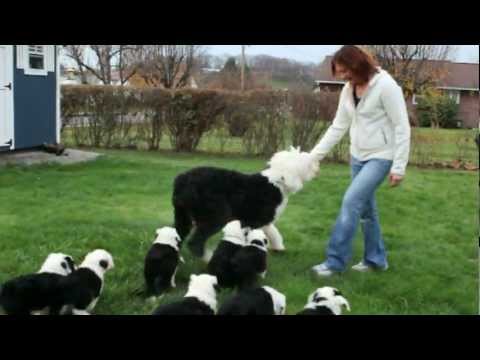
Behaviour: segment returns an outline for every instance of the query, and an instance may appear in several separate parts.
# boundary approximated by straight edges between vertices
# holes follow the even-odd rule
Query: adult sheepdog
[[[235,171],[213,167],[198,167],[181,174],[175,178],[172,200],[175,218],[175,227],[182,240],[186,239],[194,226],[194,231],[187,245],[193,254],[208,261],[208,255],[205,251],[205,244],[209,237],[221,230],[228,222],[239,219],[244,227],[263,230],[269,239],[271,249],[275,251],[281,251],[285,250],[282,236],[274,224],[285,209],[289,196],[301,190],[306,182],[312,180],[317,174],[319,170],[319,162],[309,153],[301,152],[299,148],[293,148],[289,150],[276,153],[268,163],[268,168],[258,173],[252,174],[246,174]]]

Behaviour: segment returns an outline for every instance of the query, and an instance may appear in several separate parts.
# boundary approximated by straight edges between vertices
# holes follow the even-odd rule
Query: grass
[[[278,223],[287,247],[287,252],[269,255],[269,274],[263,284],[273,286],[287,295],[287,314],[295,314],[304,306],[307,296],[319,286],[335,286],[342,290],[351,303],[353,314],[478,314],[478,175],[471,172],[409,169],[405,184],[394,190],[383,184],[378,193],[379,210],[391,267],[388,272],[363,274],[350,271],[329,279],[317,279],[311,276],[309,268],[323,260],[327,240],[349,181],[349,168],[345,165],[324,164],[319,177],[290,199],[289,205]],[[102,151],[107,155],[94,162],[66,166],[52,165],[0,168],[0,197],[4,205],[0,210],[0,282],[17,275],[36,271],[47,254],[53,251],[71,253],[78,262],[90,250],[100,247],[109,250],[114,256],[116,267],[107,274],[104,292],[95,310],[95,314],[149,314],[157,306],[131,294],[143,284],[142,272],[144,255],[152,243],[155,228],[172,224],[173,216],[170,200],[173,178],[181,172],[198,165],[215,165],[246,172],[256,172],[264,166],[265,160],[232,156],[196,155],[123,151]],[[177,276],[177,289],[166,295],[160,302],[169,302],[184,295],[190,273],[204,272],[205,266],[184,250],[186,264],[181,267]],[[362,239],[359,233],[355,241],[353,262],[360,261],[362,253]],[[209,243],[211,248],[220,239],[217,234]],[[223,292],[219,299],[220,304],[228,294]]]

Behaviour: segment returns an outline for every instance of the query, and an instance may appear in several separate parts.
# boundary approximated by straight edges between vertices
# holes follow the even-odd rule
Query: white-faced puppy
[[[308,301],[306,305],[302,311],[296,315],[341,315],[344,306],[350,312],[350,306],[347,300],[343,296],[343,295],[338,289],[330,287],[325,287],[317,289],[314,293],[309,296]]]
[[[73,258],[69,255],[64,254],[60,253],[51,253],[42,265],[38,273],[52,273],[61,275],[65,276],[73,272],[76,268]]]
[[[236,220],[228,223],[223,230],[224,234],[222,240],[217,247],[208,265],[208,273],[216,276],[218,280],[218,284],[220,288],[231,288],[236,286],[238,282],[236,274],[232,266],[232,260],[236,253],[246,245],[246,234],[248,234],[248,230],[242,229],[240,221]]]
[[[61,310],[59,304],[61,294],[59,291],[60,282],[68,275],[72,272],[75,267],[72,256],[56,253],[49,255],[37,273],[21,276],[8,281],[0,287],[0,313],[4,313],[10,315],[30,315],[33,313],[48,313],[49,311],[53,313],[57,313]],[[53,309],[50,305],[54,304]]]
[[[292,147],[289,151],[281,151],[274,155],[268,164],[268,168],[254,174],[246,174],[230,170],[212,167],[200,167],[192,169],[176,177],[174,184],[172,201],[175,212],[175,227],[182,239],[187,239],[195,223],[195,228],[187,244],[191,252],[198,257],[204,257],[206,241],[233,219],[239,219],[243,226],[264,230],[269,238],[273,250],[284,250],[283,238],[274,225],[286,207],[290,195],[301,190],[305,182],[312,180],[319,170],[319,162],[312,154],[301,151]]]
[[[223,303],[219,310],[218,315],[284,315],[286,310],[286,299],[285,295],[270,287],[265,286],[259,288],[249,289],[241,291]]]
[[[218,282],[216,276],[205,274],[199,275],[191,275],[188,290],[183,299],[177,302],[172,303],[159,306],[153,313],[152,315],[215,315],[217,310],[216,289]]]
[[[247,245],[237,251],[231,261],[233,273],[234,272],[239,289],[243,289],[255,286],[259,276],[265,277],[267,269],[267,251],[268,241],[265,233],[261,230],[256,229],[249,232],[247,236]]]
[[[66,306],[71,307],[73,315],[89,315],[93,310],[102,292],[104,285],[104,276],[106,272],[114,267],[114,262],[110,253],[102,249],[98,249],[87,254],[84,260],[76,271],[67,276],[62,282],[61,288],[63,297],[63,302],[62,306]]]
[[[164,292],[171,287],[176,287],[175,281],[175,277],[180,260],[179,252],[180,248],[181,240],[176,230],[171,227],[164,227],[156,231],[157,236],[152,246],[146,255],[144,267],[144,276],[146,284],[146,296],[159,296]]]

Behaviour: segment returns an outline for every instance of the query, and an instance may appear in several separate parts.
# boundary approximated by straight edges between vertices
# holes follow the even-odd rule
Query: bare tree
[[[194,71],[198,69],[197,63],[202,54],[203,49],[201,45],[143,45],[137,55],[138,74],[148,86],[160,86],[169,89],[181,88],[187,86],[190,78]]]
[[[137,58],[136,54],[140,49],[138,45],[65,45],[66,54],[75,61],[79,69],[82,83],[87,84],[87,73],[90,73],[104,84],[108,85],[112,83],[112,71],[118,70],[121,85],[124,85],[138,70]]]
[[[366,45],[365,48],[372,53],[383,68],[391,73],[403,87],[407,95],[420,92],[433,85],[447,75],[447,61],[453,57],[457,49],[451,45]]]

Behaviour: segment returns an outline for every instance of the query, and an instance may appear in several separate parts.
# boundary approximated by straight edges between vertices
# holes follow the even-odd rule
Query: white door
[[[0,148],[8,147],[13,148],[13,126],[14,122],[13,115],[13,45],[0,45]]]

